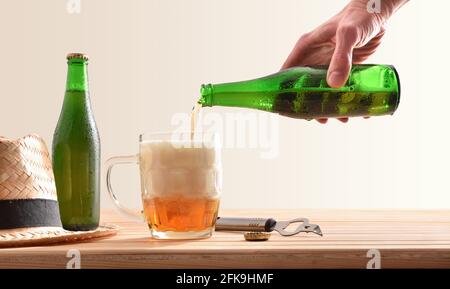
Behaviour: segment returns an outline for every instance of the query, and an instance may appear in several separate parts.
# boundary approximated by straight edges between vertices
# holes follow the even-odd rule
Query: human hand
[[[343,86],[348,79],[352,63],[360,63],[364,61],[375,52],[378,47],[385,32],[384,26],[389,17],[408,0],[387,0],[381,1],[380,13],[370,13],[367,8],[368,4],[368,0],[352,0],[342,11],[312,31],[301,36],[282,67],[284,69],[295,66],[329,64],[327,76],[328,86],[336,88]],[[326,118],[318,119],[319,122],[324,123],[328,122]],[[338,118],[343,122],[347,122],[349,118]]]

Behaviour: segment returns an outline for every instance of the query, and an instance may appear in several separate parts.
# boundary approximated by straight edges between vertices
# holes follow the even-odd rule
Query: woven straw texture
[[[56,190],[50,157],[45,142],[38,135],[29,135],[16,140],[12,140],[0,137],[0,200],[27,199],[38,198],[56,200]]]
[[[11,140],[0,136],[0,200],[37,199],[42,199],[57,200],[56,189],[50,157],[45,143],[42,138],[37,135],[32,134],[16,140]],[[111,236],[117,233],[118,227],[114,225],[101,225],[96,230],[88,231],[76,231],[78,232],[67,231],[60,227],[37,227],[0,230],[0,248],[10,247],[48,245],[57,243],[78,242],[96,238]]]
[[[119,229],[116,225],[108,224],[100,225],[96,230],[88,231],[78,231],[74,232],[65,230],[57,227],[49,227],[29,228],[9,230],[0,230],[0,248],[26,246],[39,246],[64,243],[68,243],[86,241],[91,239],[111,236],[116,234]]]

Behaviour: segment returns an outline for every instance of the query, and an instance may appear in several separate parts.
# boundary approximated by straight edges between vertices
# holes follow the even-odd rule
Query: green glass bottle
[[[56,185],[62,225],[66,230],[79,231],[92,230],[98,227],[99,222],[100,204],[100,139],[92,111],[90,102],[87,71],[88,57],[84,54],[72,53],[67,56],[68,64],[68,71],[65,96],[60,116],[54,133],[52,149],[53,155],[53,167]]]
[[[400,86],[398,74],[393,66],[387,65],[353,65],[349,78],[345,85],[340,88],[332,88],[328,86],[326,79],[328,66],[295,67],[258,79],[229,83],[201,85],[201,97],[198,102],[204,107],[217,106],[223,106],[249,108],[267,111],[294,118],[307,119],[335,117],[376,116],[393,114],[398,106],[400,98]]]

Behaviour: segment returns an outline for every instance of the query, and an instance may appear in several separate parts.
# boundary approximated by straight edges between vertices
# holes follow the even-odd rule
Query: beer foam
[[[144,198],[171,196],[206,197],[210,198],[219,197],[221,185],[220,156],[215,148],[208,147],[200,142],[190,141],[165,142],[157,141],[147,141],[140,144],[140,159],[141,185],[142,193]]]

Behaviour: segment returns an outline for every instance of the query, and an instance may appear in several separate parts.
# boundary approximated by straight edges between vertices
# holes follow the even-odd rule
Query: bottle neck
[[[255,83],[259,80],[249,80],[249,81],[215,84],[210,84],[202,85],[201,90],[201,96],[198,102],[203,107],[221,106],[230,107],[235,107],[257,109],[267,111],[271,111],[274,98],[276,94],[268,88],[267,92]]]
[[[66,91],[83,91],[87,92],[89,90],[88,81],[87,66],[87,62],[83,60],[77,59],[70,59],[68,62],[68,69],[66,87]]]

